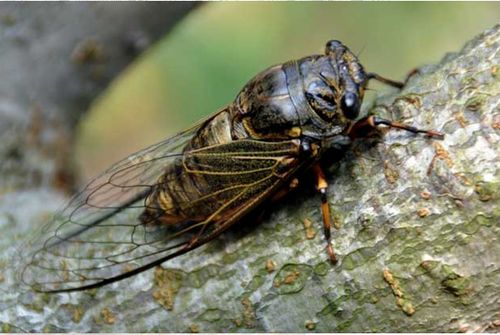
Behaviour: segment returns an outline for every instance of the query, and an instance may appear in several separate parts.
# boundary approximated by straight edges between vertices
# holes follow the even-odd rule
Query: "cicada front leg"
[[[324,173],[319,163],[316,163],[312,168],[312,170],[316,179],[316,189],[319,193],[321,197],[321,206],[322,216],[324,228],[324,235],[327,243],[326,250],[330,259],[333,264],[337,263],[337,259],[331,243],[331,217],[329,204],[328,200],[327,195],[328,184]]]
[[[392,128],[396,128],[408,131],[414,133],[422,133],[429,137],[440,139],[444,139],[444,134],[440,132],[433,130],[426,130],[417,128],[397,122],[392,121],[388,120],[373,115],[364,118],[356,122],[351,128],[348,133],[349,137],[352,139],[365,137],[372,130],[378,128],[381,124]]]

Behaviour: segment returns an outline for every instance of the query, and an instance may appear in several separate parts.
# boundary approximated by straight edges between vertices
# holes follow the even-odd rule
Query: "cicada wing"
[[[45,234],[43,245],[35,252],[24,272],[24,281],[40,291],[69,291],[99,286],[134,275],[195,248],[213,239],[274,192],[301,166],[297,153],[297,144],[292,142],[266,143],[245,140],[184,152],[180,155],[172,152],[171,141],[140,153],[140,159],[131,164],[120,163],[105,173],[104,184],[93,182],[71,202],[69,207],[56,217]],[[174,227],[160,223],[160,217],[152,218],[147,222],[142,222],[137,219],[145,207],[143,192],[147,192],[159,181],[152,176],[160,177],[163,169],[155,165],[172,163],[172,157],[180,157],[185,168],[182,173],[190,173],[209,182],[214,187],[195,190],[198,194],[196,200],[175,204],[186,210],[205,211],[204,218],[200,220],[183,222]],[[161,182],[167,183],[180,176],[170,174],[163,177]],[[142,163],[141,173],[134,167]],[[121,192],[130,192],[131,188],[135,191],[125,195]]]
[[[32,237],[18,251],[23,263],[19,272],[21,282],[41,291],[49,291],[65,287],[65,281],[76,279],[72,269],[78,268],[97,267],[107,256],[129,250],[136,244],[130,239],[136,237],[140,229],[137,218],[144,209],[144,199],[150,193],[169,164],[182,155],[182,150],[200,126],[199,125],[131,155],[115,164],[87,184],[85,188],[71,199],[65,208],[55,214],[53,218],[33,233]],[[84,282],[92,279],[80,277]]]

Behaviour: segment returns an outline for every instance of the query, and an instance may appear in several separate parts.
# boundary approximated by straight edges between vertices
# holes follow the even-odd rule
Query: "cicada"
[[[327,196],[327,182],[322,168],[325,158],[348,147],[353,139],[365,136],[370,130],[382,125],[399,128],[433,137],[443,137],[438,131],[422,130],[373,116],[364,117],[356,121],[368,82],[374,79],[395,87],[402,87],[401,83],[365,71],[355,55],[338,40],[327,41],[324,54],[309,56],[270,67],[249,81],[230,104],[191,128],[122,160],[93,180],[56,215],[30,245],[35,251],[26,256],[27,264],[22,271],[22,281],[38,291],[49,292],[73,291],[94,288],[132,276],[199,247],[215,238],[253,211],[269,202],[276,201],[293,189],[305,174],[313,173],[320,196],[327,254],[332,263],[337,261],[330,239],[330,215]]]

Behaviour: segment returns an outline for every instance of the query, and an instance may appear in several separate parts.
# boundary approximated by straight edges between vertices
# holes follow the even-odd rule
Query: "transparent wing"
[[[140,229],[137,218],[144,208],[144,199],[155,186],[168,165],[182,155],[182,150],[199,128],[201,124],[131,155],[117,163],[88,183],[82,191],[73,197],[64,209],[58,213],[40,229],[34,233],[32,238],[20,248],[19,254],[26,263],[20,272],[21,281],[37,290],[55,290],[58,286],[59,281],[72,277],[71,268],[91,267],[110,256],[133,248],[139,241],[131,243],[129,238],[137,236]]]
[[[284,182],[299,166],[297,158],[297,144],[292,142],[266,143],[251,141],[238,141],[186,152],[181,151],[198,128],[194,128],[130,156],[112,167],[87,185],[84,190],[73,198],[67,207],[50,221],[26,250],[36,250],[26,257],[28,264],[22,269],[22,281],[38,291],[71,291],[96,287],[131,276],[195,248],[211,240],[266,198]],[[146,199],[159,182],[166,183],[180,176],[171,173],[162,176],[169,165],[180,161],[192,173],[205,176],[211,185],[218,185],[205,193],[199,194],[196,201],[175,204],[185,210],[210,207],[203,220],[181,222],[175,225],[162,225],[160,215],[150,218],[145,222],[138,219],[148,205]]]

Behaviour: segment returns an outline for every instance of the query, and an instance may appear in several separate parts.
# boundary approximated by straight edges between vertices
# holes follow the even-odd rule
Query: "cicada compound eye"
[[[360,101],[359,97],[355,94],[351,92],[346,92],[342,98],[341,99],[341,109],[345,117],[349,119],[355,119],[358,117],[360,109]]]

